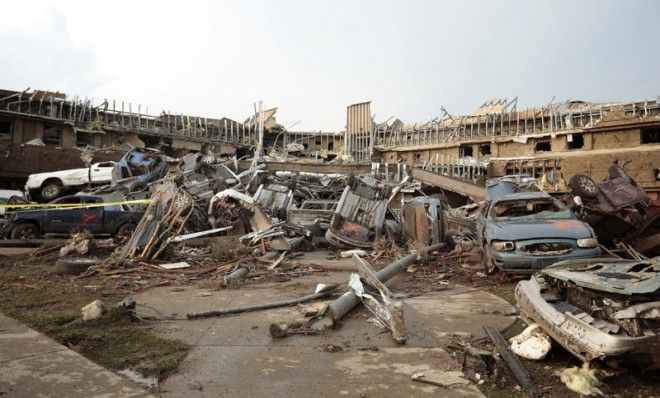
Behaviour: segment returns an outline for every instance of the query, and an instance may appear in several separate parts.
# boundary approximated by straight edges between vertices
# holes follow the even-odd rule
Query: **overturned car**
[[[339,200],[335,211],[332,216],[330,224],[325,236],[327,241],[338,247],[348,247],[371,248],[375,239],[384,234],[385,218],[388,208],[389,196],[391,192],[390,188],[371,177],[359,177],[351,176]]]
[[[649,204],[649,199],[645,191],[634,182],[616,162],[609,169],[609,178],[604,181],[597,183],[588,176],[579,174],[574,175],[569,182],[570,194],[563,200],[567,205],[574,208],[579,218],[589,223],[595,230],[602,241],[609,242],[617,238],[622,238],[640,226],[644,222],[647,208]]]
[[[525,321],[537,323],[564,348],[583,361],[610,357],[624,361],[632,360],[640,366],[660,367],[660,259],[640,260],[627,260],[612,258],[596,258],[561,262],[547,268],[529,280],[519,282],[514,293],[518,307]]]

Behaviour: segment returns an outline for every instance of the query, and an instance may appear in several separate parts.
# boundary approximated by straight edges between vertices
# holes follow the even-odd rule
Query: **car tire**
[[[39,235],[39,228],[37,225],[30,223],[23,223],[15,226],[11,229],[10,233],[10,237],[13,239],[28,240],[37,238]]]
[[[50,201],[60,196],[62,192],[62,187],[61,183],[54,181],[49,182],[42,187],[40,193],[41,198],[45,200]]]
[[[589,198],[595,198],[598,194],[598,188],[595,182],[588,176],[580,174],[576,174],[570,179],[568,184],[571,188],[574,194],[582,197]]]
[[[610,179],[621,178],[626,181],[626,182],[636,186],[637,185],[635,181],[628,175],[622,167],[617,164],[614,164],[608,168],[608,174]]]
[[[134,223],[130,222],[128,223],[122,224],[117,230],[114,236],[114,237],[118,239],[129,238],[131,237],[137,225]]]
[[[75,258],[66,258],[60,259],[55,263],[54,272],[58,274],[70,274],[77,275],[82,273],[88,269],[91,266],[101,263],[101,260],[89,258]]]

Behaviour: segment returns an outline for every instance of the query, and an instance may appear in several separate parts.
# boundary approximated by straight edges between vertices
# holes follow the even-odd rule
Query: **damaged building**
[[[442,116],[423,124],[407,125],[398,120],[377,124],[371,118],[370,102],[348,106],[347,152],[357,159],[375,161],[393,164],[399,162],[475,182],[504,175],[524,173],[541,180],[544,188],[551,193],[567,192],[568,179],[575,174],[586,174],[596,181],[601,181],[607,177],[607,168],[602,167],[617,161],[625,170],[653,199],[657,199],[660,189],[660,101],[656,99],[615,103],[594,103],[582,101],[553,102],[541,107],[519,109],[517,99],[488,100],[469,115],[454,115],[443,109]]]

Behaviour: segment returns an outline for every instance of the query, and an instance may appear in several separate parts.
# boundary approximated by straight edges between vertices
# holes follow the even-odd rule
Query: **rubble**
[[[469,383],[469,381],[464,379],[460,372],[454,372],[450,378],[448,374],[453,372],[425,372],[427,373],[416,373],[411,376],[411,380],[434,385],[446,388],[450,388],[454,386],[467,386]],[[434,373],[440,373],[436,377],[432,377]]]
[[[462,370],[466,377],[476,383],[481,384],[490,379],[496,379],[498,375],[498,368],[496,359],[491,352],[468,346],[464,353],[462,365]]]
[[[595,375],[595,370],[589,368],[589,363],[585,362],[580,368],[576,367],[567,368],[561,373],[560,378],[563,383],[571,390],[576,392],[584,396],[590,396],[594,395],[605,396],[602,391],[598,388],[601,384]]]
[[[517,355],[524,358],[534,360],[540,360],[546,357],[551,348],[551,344],[550,337],[540,328],[538,324],[531,324],[523,332],[509,339],[511,350]]]
[[[87,254],[90,249],[92,249],[93,243],[93,236],[88,232],[73,233],[70,239],[59,251],[60,257],[64,257],[72,253],[75,253],[81,255]]]
[[[511,372],[522,388],[533,397],[541,395],[538,389],[531,379],[528,371],[508,346],[504,339],[498,331],[490,327],[484,326],[484,329],[489,338],[494,345]]]
[[[83,322],[97,319],[107,310],[106,306],[102,301],[97,299],[88,304],[81,309],[81,318]]]

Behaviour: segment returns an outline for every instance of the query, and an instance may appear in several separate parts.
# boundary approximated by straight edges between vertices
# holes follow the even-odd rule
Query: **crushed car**
[[[90,167],[39,173],[29,175],[24,189],[27,194],[35,200],[50,201],[59,197],[75,189],[81,189],[88,186],[97,185],[102,185],[110,183],[112,179],[112,172],[116,162],[108,161],[107,162],[93,163]]]
[[[24,204],[28,203],[27,199],[23,193],[23,192],[15,190],[0,189],[0,205],[5,206],[16,204]],[[4,216],[8,208],[4,207],[0,207],[0,216]]]
[[[487,197],[477,221],[477,236],[482,245],[482,259],[486,273],[492,273],[498,270],[508,273],[533,273],[556,262],[572,258],[586,258],[597,257],[601,253],[594,230],[586,223],[576,218],[572,211],[560,201],[541,191],[511,189],[512,181],[498,181],[494,184],[504,184]]]
[[[329,227],[332,216],[337,206],[338,201],[330,200],[306,200],[298,207],[293,207],[287,210],[287,222],[290,224],[300,226],[312,232],[313,236],[323,236]]]
[[[431,197],[417,197],[402,206],[402,231],[404,240],[412,240],[418,242],[427,246],[440,243],[445,241],[445,232],[444,209],[443,203],[439,198]]]
[[[546,268],[529,280],[519,282],[514,292],[520,314],[527,322],[536,323],[556,341],[575,356],[585,362],[597,359],[610,358],[652,368],[660,368],[660,258],[645,260],[631,260],[612,258],[595,258],[563,261]]]
[[[158,179],[164,176],[168,169],[168,164],[165,157],[159,150],[149,149],[132,148],[115,164],[112,170],[111,181],[111,189],[120,189],[126,193],[134,191],[146,187],[147,183]]]
[[[385,230],[385,221],[391,189],[386,185],[369,176],[350,176],[339,200],[335,211],[332,216],[330,225],[325,235],[327,241],[334,246],[341,248],[354,247],[367,249],[372,247],[374,240],[381,236]]]
[[[74,195],[59,198],[51,202],[52,207],[46,208],[20,210],[13,213],[2,226],[2,236],[14,239],[32,239],[49,234],[68,234],[74,231],[87,230],[96,235],[110,235],[120,237],[129,236],[143,215],[145,211],[131,211],[120,205],[103,205],[104,201],[103,197],[94,195]]]
[[[619,238],[623,238],[645,222],[646,214],[649,202],[646,192],[636,184],[634,180],[626,174],[622,167],[615,163],[609,168],[609,177],[604,181],[597,183],[587,175],[576,174],[569,181],[570,192],[562,201],[574,210],[579,218],[587,222],[593,227],[601,241],[607,243]]]

